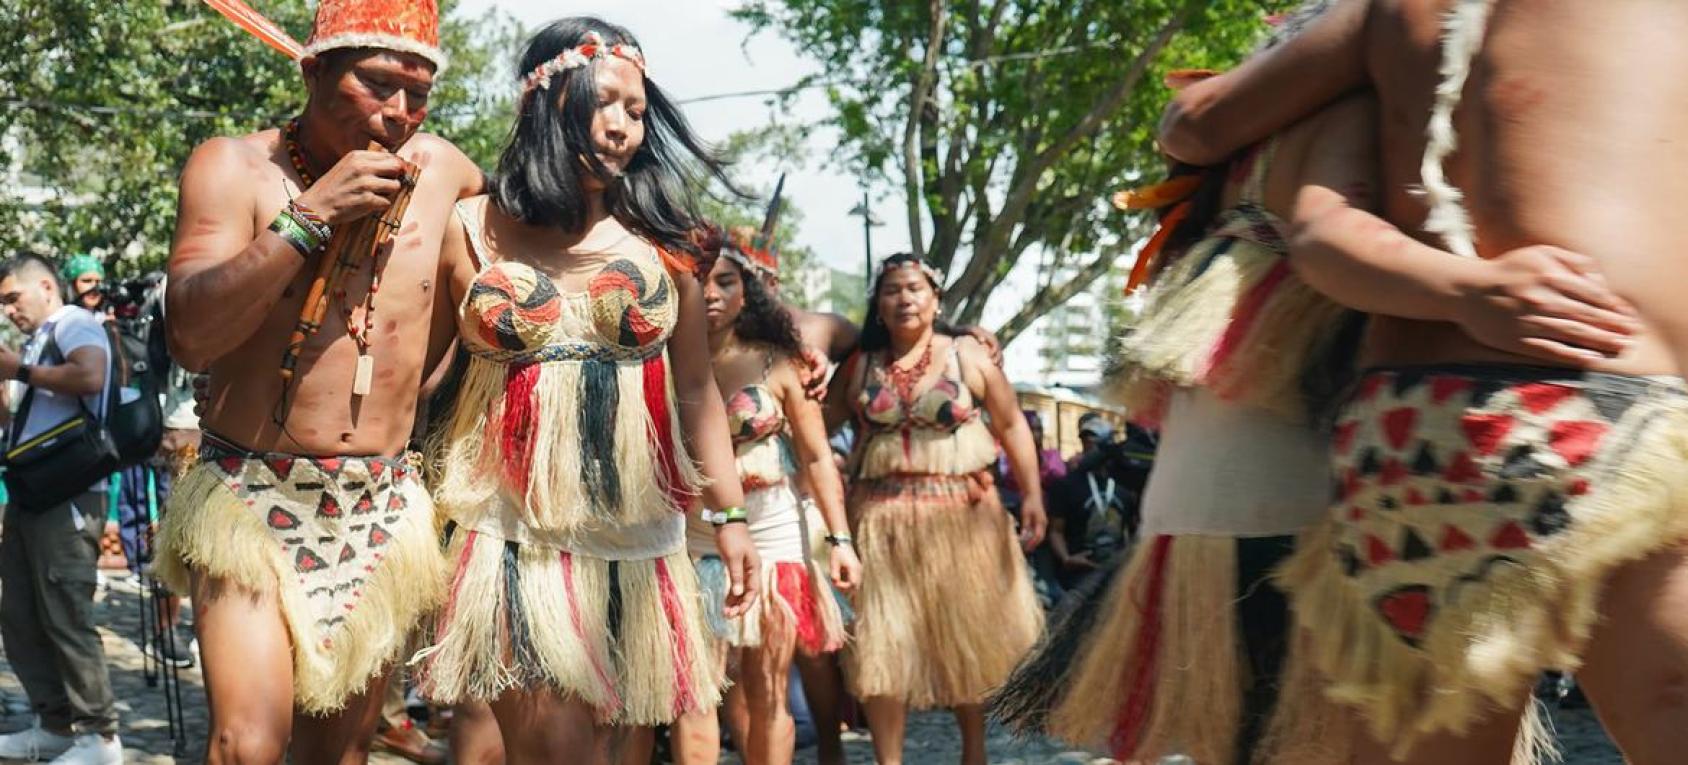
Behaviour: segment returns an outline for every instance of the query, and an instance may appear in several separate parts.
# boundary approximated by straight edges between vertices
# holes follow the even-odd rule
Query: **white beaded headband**
[[[882,280],[885,274],[893,268],[902,268],[916,265],[938,289],[942,289],[944,282],[943,278],[939,271],[922,260],[916,259],[904,259],[898,260],[893,256],[882,260],[875,278],[868,286],[870,298],[876,295],[876,287]]]
[[[639,48],[628,44],[607,45],[598,32],[588,31],[584,42],[539,65],[523,79],[523,91],[524,95],[536,90],[545,90],[549,88],[553,77],[569,70],[588,66],[595,60],[613,56],[626,60],[636,66],[642,73],[646,73],[646,60]]]

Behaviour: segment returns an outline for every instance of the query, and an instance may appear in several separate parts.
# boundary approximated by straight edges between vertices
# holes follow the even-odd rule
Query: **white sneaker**
[[[70,749],[74,741],[71,737],[51,733],[39,727],[38,718],[35,726],[25,730],[0,736],[0,758],[17,760],[34,761],[56,757]]]
[[[78,735],[73,746],[51,761],[48,765],[122,765],[124,759],[123,750],[120,739],[115,736],[108,739],[101,735],[90,733]]]

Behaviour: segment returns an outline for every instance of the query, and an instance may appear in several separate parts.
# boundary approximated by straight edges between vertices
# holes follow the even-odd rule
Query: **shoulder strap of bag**
[[[25,386],[22,398],[12,420],[12,426],[7,438],[8,448],[15,447],[19,442],[19,435],[26,424],[36,396],[36,385]],[[37,355],[36,364],[40,364],[44,359],[59,355],[55,338],[56,322],[49,321],[42,329],[45,334],[45,340],[40,354]]]

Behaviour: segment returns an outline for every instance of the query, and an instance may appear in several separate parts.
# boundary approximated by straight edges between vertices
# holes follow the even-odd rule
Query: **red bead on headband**
[[[556,57],[541,64],[523,79],[524,95],[536,89],[548,89],[552,78],[568,70],[588,66],[592,61],[613,55],[634,64],[643,74],[646,70],[645,58],[638,47],[626,44],[607,45],[597,32],[588,31],[585,36],[585,42],[574,48],[566,50]]]

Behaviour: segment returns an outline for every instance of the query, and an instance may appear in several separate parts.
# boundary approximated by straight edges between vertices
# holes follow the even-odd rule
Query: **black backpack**
[[[117,450],[121,466],[129,466],[143,462],[155,456],[163,438],[164,418],[161,398],[169,371],[168,355],[165,351],[161,301],[150,300],[131,316],[121,316],[104,324],[113,356],[114,387],[108,400],[105,425]]]

